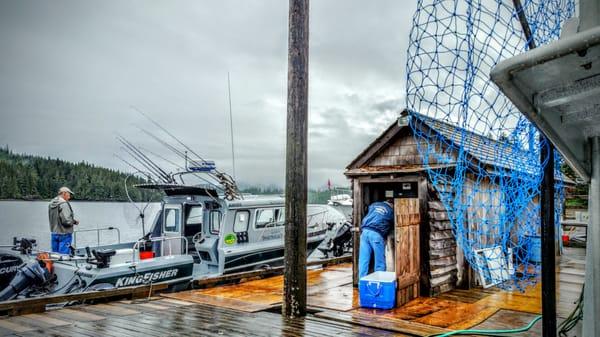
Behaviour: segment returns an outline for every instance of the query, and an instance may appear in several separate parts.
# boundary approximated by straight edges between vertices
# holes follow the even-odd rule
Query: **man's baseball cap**
[[[66,192],[70,193],[71,195],[75,195],[74,194],[68,187],[64,187],[64,186],[60,188],[58,192],[60,194]]]

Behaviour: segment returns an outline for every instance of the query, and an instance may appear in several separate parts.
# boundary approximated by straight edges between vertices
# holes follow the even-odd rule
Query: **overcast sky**
[[[113,155],[123,153],[115,136],[120,133],[138,145],[173,159],[166,149],[136,128],[152,129],[151,124],[130,107],[137,107],[159,122],[205,158],[214,159],[222,170],[231,172],[231,154],[228,113],[227,72],[231,73],[231,82],[237,177],[242,184],[284,184],[287,66],[287,0],[169,1],[0,1],[0,144],[6,144],[15,151],[90,163],[123,170],[128,168]],[[309,182],[311,187],[324,186],[329,178],[337,185],[347,184],[343,174],[345,166],[393,121],[404,105],[406,47],[416,1],[381,0],[377,1],[312,0],[310,16],[309,151]]]

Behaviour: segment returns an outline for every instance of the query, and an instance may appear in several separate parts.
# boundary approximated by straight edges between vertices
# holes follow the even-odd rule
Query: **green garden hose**
[[[504,336],[505,334],[509,334],[523,332],[528,330],[538,321],[543,317],[541,316],[537,316],[526,326],[521,328],[506,330],[482,330],[476,329],[451,331],[447,333],[430,335],[427,337],[444,337],[456,335],[473,334],[492,336]],[[575,309],[571,313],[558,327],[559,336],[567,336],[567,333],[574,328],[583,317],[583,302],[584,290],[583,287]]]
[[[442,334],[438,334],[428,336],[430,337],[444,337],[456,335],[474,334],[490,336],[497,336],[501,334],[500,336],[507,334],[517,333],[526,331],[530,329],[534,324],[542,318],[542,316],[536,316],[527,326],[515,329],[503,330],[497,329],[499,330],[482,330],[476,329],[458,330],[449,332]]]
[[[583,287],[575,309],[571,312],[569,316],[558,326],[558,330],[559,336],[563,337],[567,336],[567,333],[575,327],[579,321],[583,319],[583,307],[584,287]]]

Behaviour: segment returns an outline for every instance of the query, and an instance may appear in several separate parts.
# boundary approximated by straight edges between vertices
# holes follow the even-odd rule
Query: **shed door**
[[[419,198],[396,198],[394,203],[395,225],[395,248],[396,264],[395,268],[398,279],[397,306],[402,305],[419,296],[420,268],[419,226],[420,226]]]

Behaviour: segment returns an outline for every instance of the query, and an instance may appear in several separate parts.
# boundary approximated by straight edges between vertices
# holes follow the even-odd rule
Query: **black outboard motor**
[[[329,253],[333,253],[334,257],[339,257],[343,255],[346,251],[349,251],[352,246],[352,237],[351,226],[350,222],[345,222],[340,226],[338,227],[335,234],[329,241],[326,248],[318,248],[325,256],[327,258]]]
[[[10,282],[14,277],[19,269],[19,267],[23,264],[23,260],[19,257],[12,254],[0,253],[0,290],[4,289]]]
[[[43,261],[36,261],[31,262],[20,268],[17,274],[5,289],[0,292],[0,301],[6,301],[14,298],[24,290],[32,286],[39,286],[45,284],[49,278],[49,272],[45,269],[45,265]]]

